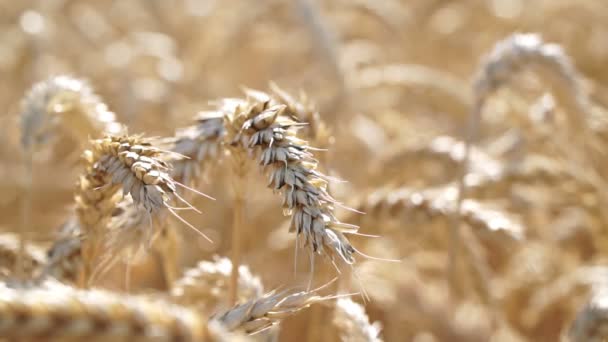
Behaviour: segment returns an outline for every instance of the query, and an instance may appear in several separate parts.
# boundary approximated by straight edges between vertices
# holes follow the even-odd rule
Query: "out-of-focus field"
[[[57,0],[25,1],[0,0],[0,201],[0,231],[20,232],[22,206],[27,195],[32,199],[26,239],[48,247],[72,212],[74,185],[81,170],[77,158],[87,145],[68,136],[52,149],[42,149],[32,155],[32,184],[25,172],[20,126],[21,100],[33,84],[60,73],[86,79],[129,132],[166,137],[191,124],[193,117],[216,99],[242,96],[242,87],[268,90],[271,80],[293,95],[302,92],[316,106],[331,135],[325,151],[317,153],[321,171],[347,182],[333,182],[328,189],[337,200],[366,214],[338,209],[339,219],[360,226],[360,232],[381,237],[352,236],[351,241],[361,253],[402,262],[377,261],[357,254],[353,272],[344,266],[337,282],[344,292],[368,292],[370,299],[364,306],[370,321],[382,325],[380,337],[386,341],[556,341],[566,339],[577,314],[581,323],[569,334],[575,341],[585,341],[581,328],[600,335],[608,324],[608,307],[600,299],[585,307],[608,283],[608,187],[608,70],[608,3],[603,0],[351,0],[239,1],[183,0],[83,1]],[[298,254],[298,272],[294,278],[294,235],[287,232],[288,218],[282,215],[279,196],[266,189],[266,178],[255,168],[250,168],[246,181],[241,261],[270,289],[305,286],[310,276],[307,253]],[[214,255],[230,256],[234,215],[233,176],[228,159],[205,161],[205,171],[196,188],[218,199],[196,198],[193,203],[203,214],[184,213],[183,217],[215,240],[212,245],[184,226],[177,228],[180,270],[190,267],[200,260],[212,260]],[[575,72],[561,76],[551,60],[514,60],[492,91],[482,95],[474,85],[496,44],[515,33],[537,33],[551,53],[560,46]],[[332,303],[313,306],[281,322],[278,341],[311,341],[352,340],[331,322],[335,315]],[[131,266],[131,292],[162,292],[172,285],[163,280],[159,258],[154,249]],[[120,263],[95,286],[123,292],[125,269]],[[317,258],[314,275],[315,288],[336,276],[336,269],[327,259]],[[467,138],[471,142],[463,200],[458,200]],[[478,98],[484,100],[476,131],[467,129]],[[519,36],[524,44],[538,42],[533,36]]]

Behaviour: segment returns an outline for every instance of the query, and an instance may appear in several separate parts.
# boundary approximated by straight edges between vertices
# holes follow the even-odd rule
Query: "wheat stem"
[[[238,292],[239,269],[241,261],[242,239],[244,221],[245,201],[245,194],[244,183],[241,177],[237,177],[233,185],[234,193],[233,221],[232,228],[232,240],[231,249],[232,247],[231,261],[233,266],[231,271],[230,282],[228,297],[228,302],[232,305],[237,304]]]

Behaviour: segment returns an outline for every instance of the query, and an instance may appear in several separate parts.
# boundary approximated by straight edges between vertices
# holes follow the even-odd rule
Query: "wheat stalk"
[[[371,323],[365,311],[364,307],[348,298],[339,298],[336,302],[334,313],[333,324],[338,328],[342,342],[381,342],[380,333],[381,326],[379,322]]]

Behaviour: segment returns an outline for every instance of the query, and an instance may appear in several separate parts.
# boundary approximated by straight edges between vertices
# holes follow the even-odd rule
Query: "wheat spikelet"
[[[316,162],[307,143],[296,136],[296,131],[301,124],[293,120],[287,112],[288,107],[284,104],[278,103],[265,93],[247,89],[248,100],[227,99],[220,102],[220,110],[226,114],[227,142],[232,146],[259,156],[259,164],[269,173],[269,187],[283,193],[283,205],[286,213],[292,215],[292,229],[304,236],[304,244],[311,246],[312,252],[321,254],[327,250],[349,264],[354,262],[353,254],[355,250],[343,234],[356,232],[357,227],[342,223],[334,216],[333,211],[336,202],[327,191],[328,178],[316,170]]]
[[[379,342],[383,340],[380,337],[380,332],[381,326],[378,322],[371,324],[367,315],[366,315],[364,307],[348,298],[341,298],[336,301],[333,323],[339,330],[342,341],[347,342]]]
[[[284,319],[315,303],[320,303],[329,299],[329,297],[322,297],[317,295],[314,291],[298,292],[286,295],[285,292],[277,293],[273,291],[259,298],[253,299],[245,303],[237,305],[230,309],[215,315],[211,320],[218,321],[229,331],[241,331],[252,334],[265,330],[279,323]]]
[[[115,122],[115,116],[99,98],[85,81],[64,75],[50,78],[34,85],[25,96],[22,103],[21,124],[21,140],[23,147],[27,150],[45,145],[58,136],[59,127],[62,127],[79,142],[84,142],[89,136],[93,136],[101,132],[108,134],[119,134],[123,128]]]
[[[227,297],[229,281],[232,269],[232,263],[228,258],[222,257],[215,257],[213,262],[207,261],[200,261],[195,267],[185,270],[183,276],[175,282],[170,291],[173,300],[184,305],[195,307],[204,312],[213,312],[220,304],[224,304]],[[248,267],[244,265],[239,265],[238,292],[238,301],[240,302],[260,297],[263,292],[263,288],[260,279],[252,275]]]
[[[19,257],[23,266],[23,270],[28,277],[31,277],[36,270],[46,262],[46,256],[44,250],[40,247],[28,241],[25,245],[24,253],[20,255],[19,237],[12,233],[0,233],[0,271],[3,276],[11,276]]]
[[[287,106],[285,113],[291,117],[295,121],[307,124],[301,130],[301,134],[307,138],[313,146],[320,148],[327,148],[331,143],[331,132],[329,128],[322,119],[320,114],[315,105],[307,96],[305,92],[300,93],[297,99],[293,96],[279,87],[277,84],[271,82],[270,87],[271,93],[267,94],[274,98],[277,103],[282,103]]]
[[[101,290],[80,290],[53,282],[45,282],[38,288],[12,288],[2,283],[0,290],[0,334],[4,337],[34,339],[66,339],[83,340],[94,339],[98,340],[107,339],[124,341],[129,340],[143,341],[147,340],[162,341],[204,341],[207,335],[206,319],[194,311],[162,301],[141,297],[124,296]]]

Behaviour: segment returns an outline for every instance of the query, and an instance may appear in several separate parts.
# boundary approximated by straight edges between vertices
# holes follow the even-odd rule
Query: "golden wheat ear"
[[[90,263],[100,255],[108,234],[108,224],[123,195],[130,195],[134,206],[140,207],[149,224],[143,228],[140,235],[126,230],[117,233],[124,233],[123,237],[138,237],[133,241],[123,241],[117,246],[148,245],[155,232],[152,223],[152,216],[160,217],[167,211],[209,241],[210,239],[184,219],[173,209],[172,202],[184,202],[191,208],[193,207],[177,194],[177,187],[184,187],[169,176],[170,166],[162,159],[165,152],[151,145],[151,141],[140,136],[111,136],[91,141],[91,148],[84,153],[85,173],[81,176],[77,189],[75,199],[77,205],[76,209],[85,239],[83,254],[86,266],[93,267]],[[90,270],[84,272],[89,275]]]
[[[284,212],[292,216],[291,227],[298,235],[303,235],[305,245],[310,246],[312,252],[320,254],[325,253],[338,258],[349,264],[354,262],[353,254],[355,251],[342,232],[345,225],[334,216],[334,207],[339,204],[328,192],[328,184],[331,179],[317,170],[317,161],[313,153],[314,149],[310,147],[306,141],[298,137],[298,131],[309,125],[294,120],[303,114],[294,112],[292,108],[297,108],[291,98],[274,86],[277,96],[254,90],[245,89],[247,100],[226,100],[219,102],[218,111],[225,113],[226,127],[226,143],[234,149],[245,151],[244,155],[257,156],[259,165],[268,175],[268,187],[282,194]],[[357,229],[353,226],[348,229]]]

